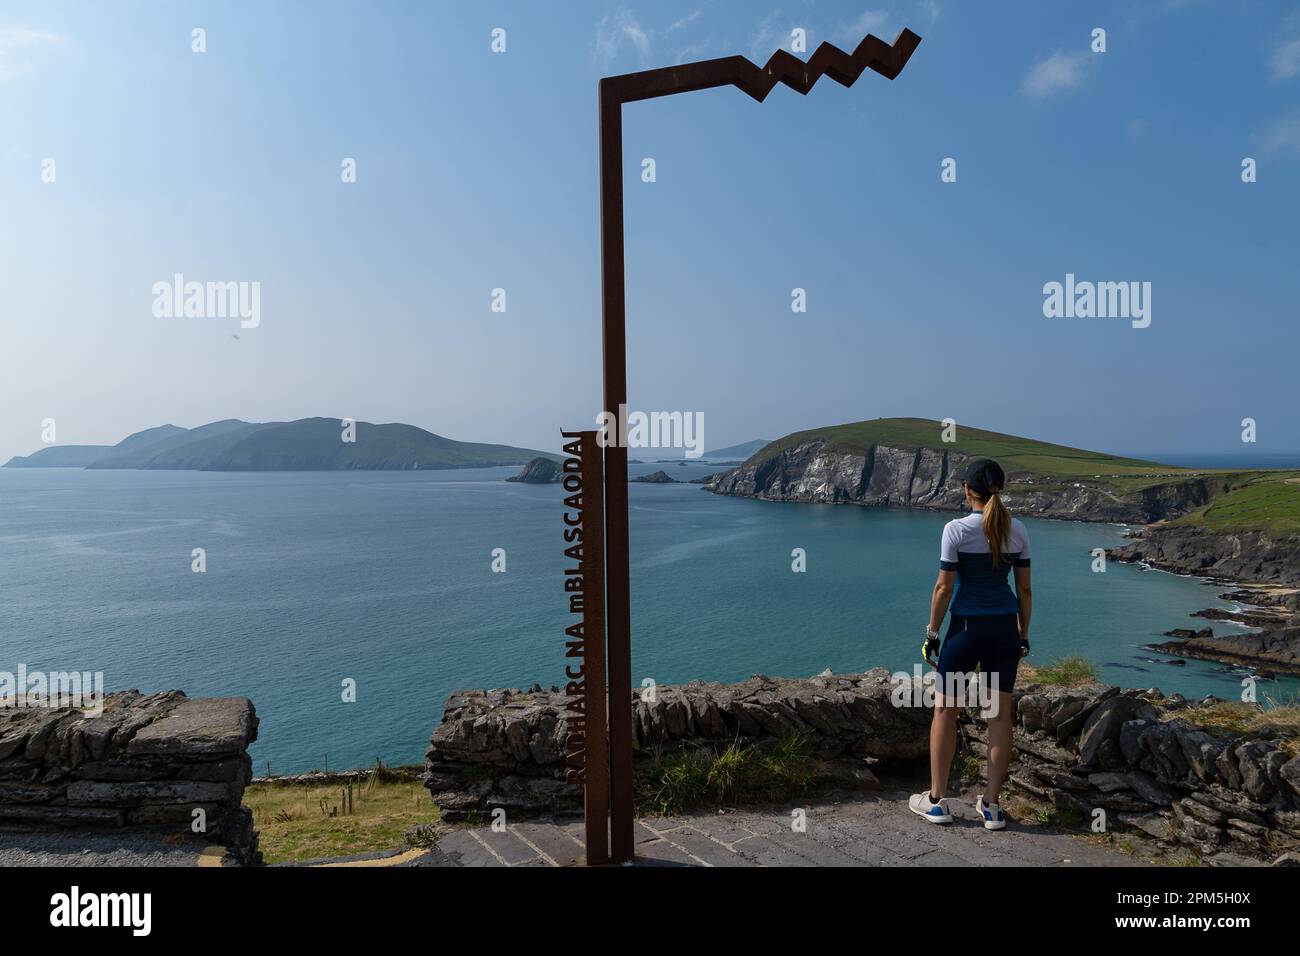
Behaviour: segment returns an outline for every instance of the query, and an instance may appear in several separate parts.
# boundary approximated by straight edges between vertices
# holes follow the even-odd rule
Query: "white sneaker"
[[[984,828],[988,830],[1000,830],[1005,828],[1006,824],[1005,817],[999,805],[985,803],[983,793],[977,798],[976,810],[982,820]]]
[[[928,791],[912,795],[909,800],[909,808],[915,813],[921,816],[929,823],[942,824],[952,823],[953,818],[949,811],[946,799],[942,798],[936,803],[932,802]]]

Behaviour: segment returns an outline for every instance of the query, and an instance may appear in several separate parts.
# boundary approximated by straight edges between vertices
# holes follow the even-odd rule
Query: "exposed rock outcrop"
[[[561,481],[562,477],[561,465],[553,459],[539,456],[532,459],[525,465],[517,475],[506,478],[507,482],[534,483],[551,483]]]
[[[258,722],[253,705],[247,698],[188,699],[180,690],[144,695],[135,690],[106,695],[102,713],[93,717],[74,707],[14,706],[0,707],[0,823],[44,827],[165,827],[192,836],[197,832],[227,848],[233,861],[245,865],[261,862],[250,811],[240,805],[252,770],[247,748],[256,738]],[[203,829],[195,831],[195,820],[203,821]]]
[[[1130,827],[1169,842],[1193,848],[1210,862],[1240,863],[1243,857],[1269,860],[1300,845],[1300,759],[1287,741],[1210,733],[1198,726],[1198,709],[1214,699],[1195,704],[1177,697],[1168,700],[1100,684],[1066,688],[1031,683],[1016,692],[1015,760],[1009,783],[1011,789],[1047,802],[1092,824],[1102,810],[1107,830]],[[981,757],[987,754],[987,737],[981,721],[969,719],[962,723],[972,751]]]
[[[634,482],[645,483],[677,483],[677,480],[672,478],[664,470],[659,470],[648,475],[636,477],[630,480]]]
[[[823,438],[801,441],[765,459],[748,461],[733,470],[715,476],[705,487],[715,493],[773,500],[922,508],[944,510],[965,510],[964,496],[957,476],[970,456],[954,450],[926,447],[915,448],[873,444],[856,451],[828,443]],[[1120,496],[1103,483],[1063,480],[1047,476],[1014,472],[1008,475],[1007,505],[1020,513],[1046,517],[1126,523],[1144,523],[1190,511],[1208,502],[1219,489],[1213,479],[1197,476],[1174,480]]]
[[[1273,672],[1300,674],[1300,615],[1295,615],[1284,627],[1253,633],[1244,633],[1215,636],[1211,633],[1193,632],[1189,636],[1174,634],[1177,640],[1150,645],[1150,649],[1164,653],[1243,666]]]
[[[1141,562],[1156,569],[1229,581],[1290,585],[1300,584],[1300,537],[1278,537],[1257,531],[1223,533],[1190,526],[1159,524],[1136,531],[1128,544],[1109,551],[1108,555],[1115,560]]]

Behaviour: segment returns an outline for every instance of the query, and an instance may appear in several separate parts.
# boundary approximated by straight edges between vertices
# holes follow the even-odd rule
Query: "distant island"
[[[563,476],[561,463],[556,459],[544,456],[539,456],[528,461],[517,475],[505,478],[506,482],[514,482],[539,484],[560,482]]]
[[[345,441],[345,427],[339,418],[308,418],[289,422],[253,423],[230,419],[188,429],[169,424],[134,433],[113,446],[50,446],[27,456],[15,456],[3,466],[9,468],[150,469],[217,471],[275,471],[452,469],[518,465],[540,458],[559,462],[559,455],[502,445],[455,441],[409,424],[355,422],[354,441]]]

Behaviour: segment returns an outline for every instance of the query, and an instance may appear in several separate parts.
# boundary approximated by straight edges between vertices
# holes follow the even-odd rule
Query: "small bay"
[[[446,695],[459,688],[562,684],[564,601],[560,486],[507,483],[512,467],[457,471],[240,473],[169,471],[0,470],[0,669],[104,671],[107,688],[251,696],[263,721],[253,751],[256,772],[288,773],[329,766],[419,762]],[[716,496],[693,484],[631,484],[634,681],[737,680],[755,673],[804,677],[824,670],[910,669],[917,661],[945,514],[767,502]],[[1076,651],[1093,660],[1108,683],[1236,698],[1242,674],[1191,659],[1180,666],[1140,648],[1171,628],[1206,626],[1189,612],[1218,605],[1222,587],[1114,563],[1094,574],[1091,550],[1120,542],[1120,527],[1029,519],[1035,573],[1034,657],[1039,663]],[[662,469],[681,481],[717,470],[716,466],[645,463],[631,467],[634,476]],[[1259,685],[1266,696],[1292,697],[1300,684],[1291,678]],[[491,573],[494,548],[506,549],[506,573]],[[190,570],[195,547],[206,550],[206,573]],[[807,572],[791,572],[794,548],[806,552]],[[341,700],[346,679],[356,680],[357,703]]]

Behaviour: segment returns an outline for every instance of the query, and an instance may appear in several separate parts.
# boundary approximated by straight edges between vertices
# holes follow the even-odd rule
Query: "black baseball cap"
[[[976,458],[967,463],[961,472],[961,480],[974,492],[982,497],[988,497],[994,489],[1001,490],[1005,484],[1005,475],[1003,469],[996,461],[986,458]]]

